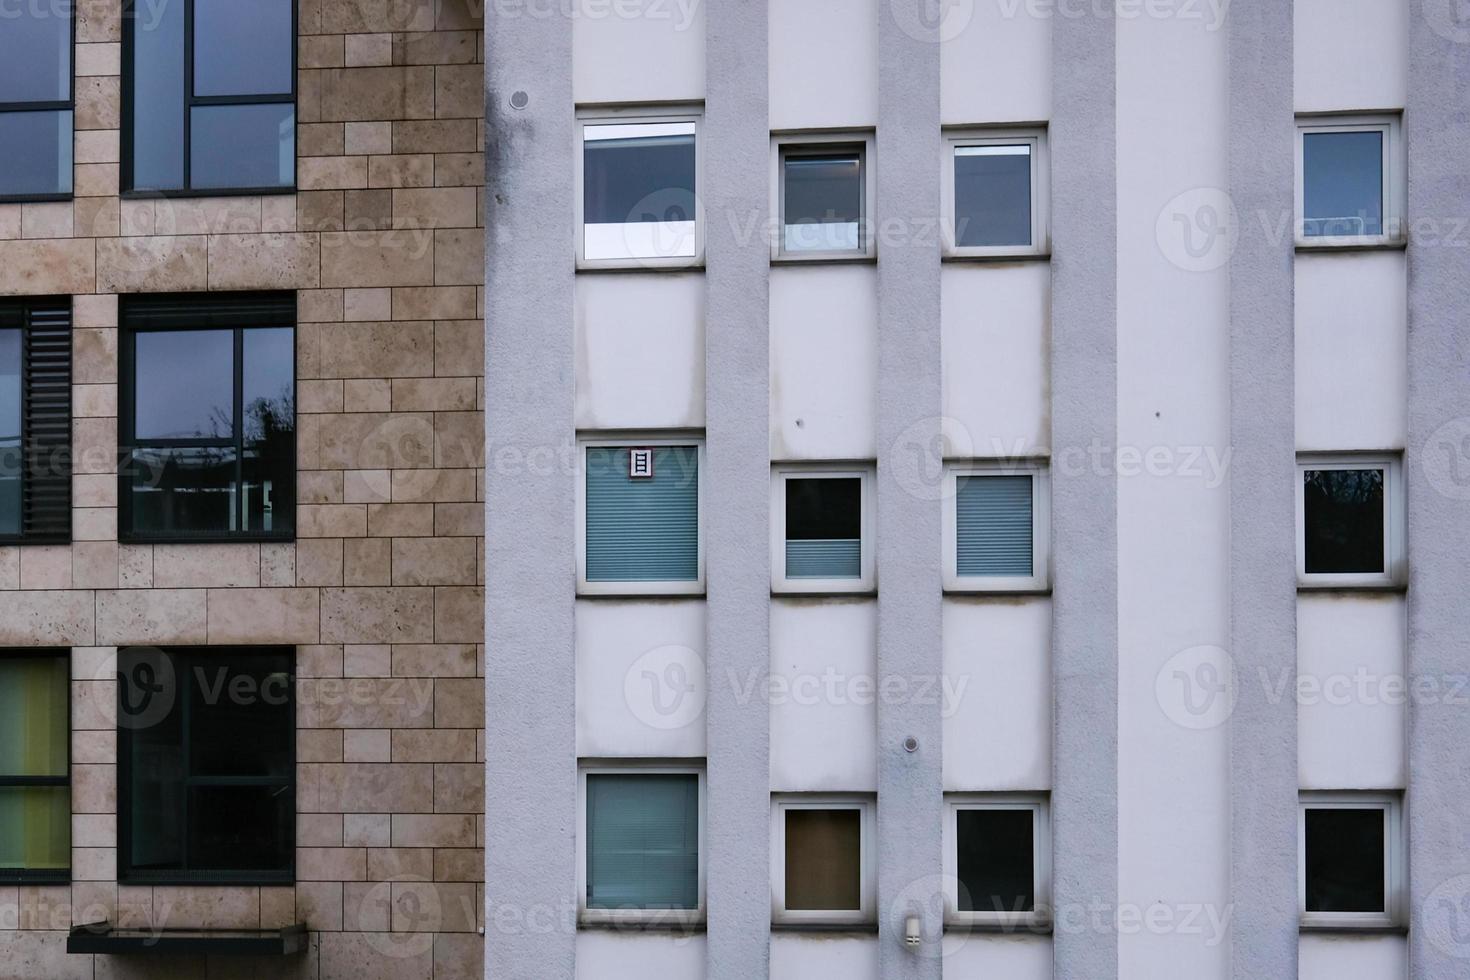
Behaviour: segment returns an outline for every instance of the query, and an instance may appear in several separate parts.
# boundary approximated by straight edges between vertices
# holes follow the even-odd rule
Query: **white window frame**
[[[703,119],[702,109],[696,106],[675,106],[669,107],[601,108],[578,110],[576,121],[576,144],[574,150],[574,217],[576,269],[626,269],[643,270],[664,268],[681,269],[703,266],[705,251],[705,215],[701,196],[704,178],[703,156],[701,132]],[[589,127],[616,125],[642,126],[692,124],[695,138],[695,177],[694,254],[690,256],[656,256],[589,259],[586,254],[584,159],[587,131]]]
[[[773,924],[803,926],[860,926],[876,922],[877,889],[876,882],[876,804],[873,797],[860,794],[773,794],[771,811],[771,899]],[[860,812],[860,896],[861,908],[857,910],[786,910],[785,902],[785,813],[792,809],[801,810],[855,809]]]
[[[635,433],[626,436],[612,437],[579,438],[577,442],[577,475],[575,491],[575,517],[577,594],[591,596],[614,595],[659,596],[664,595],[701,595],[705,593],[706,571],[706,483],[707,467],[704,435],[644,437]],[[590,448],[634,448],[663,446],[696,446],[698,460],[697,579],[690,581],[643,581],[621,582],[587,581],[586,476],[586,454]]]
[[[943,492],[944,499],[942,536],[943,558],[943,585],[946,592],[984,593],[999,592],[1041,593],[1050,590],[1050,517],[1051,501],[1049,468],[1044,461],[967,460],[946,462]],[[1032,574],[1028,576],[959,576],[957,569],[957,504],[958,478],[962,476],[997,476],[1002,475],[1029,475],[1033,478]]]
[[[771,181],[770,212],[775,218],[771,241],[771,259],[773,263],[830,262],[837,261],[871,261],[876,255],[876,238],[873,218],[876,200],[873,172],[874,138],[871,132],[848,131],[811,133],[779,133],[771,138]],[[784,163],[788,155],[856,147],[860,153],[861,192],[862,210],[858,223],[860,248],[853,250],[820,250],[786,251],[785,246],[785,196]]]
[[[702,924],[706,917],[707,875],[707,792],[706,769],[703,764],[672,762],[665,763],[640,760],[583,762],[578,769],[577,798],[576,874],[578,917],[581,924],[646,925],[685,928]],[[696,909],[593,909],[587,907],[587,776],[592,775],[650,775],[654,774],[696,775],[698,779],[699,858],[698,863],[698,902]]]
[[[1003,930],[1042,930],[1051,927],[1052,883],[1051,831],[1048,794],[1043,793],[950,793],[945,796],[946,807],[943,831],[943,849],[945,892],[945,921],[947,926]],[[1033,876],[1034,910],[1030,912],[964,911],[959,909],[957,848],[958,842],[957,814],[964,810],[1030,810],[1033,818]]]
[[[1395,792],[1337,791],[1302,791],[1300,795],[1298,825],[1298,903],[1301,930],[1324,929],[1377,929],[1394,928],[1404,924],[1407,901],[1407,852],[1402,794]],[[1384,891],[1386,907],[1383,912],[1307,912],[1306,907],[1306,815],[1307,809],[1366,809],[1383,809],[1384,815]]]
[[[875,467],[869,463],[833,463],[778,463],[773,465],[771,481],[771,558],[772,592],[778,594],[871,593],[876,588],[875,513]],[[825,478],[858,478],[860,482],[860,536],[860,575],[854,579],[787,578],[786,573],[786,512],[785,485],[788,479],[821,479]]]
[[[1398,454],[1304,453],[1298,455],[1295,493],[1297,572],[1299,588],[1396,588],[1406,583],[1406,520],[1404,481],[1401,458]],[[1310,470],[1354,470],[1359,469],[1384,469],[1384,501],[1383,532],[1385,569],[1377,573],[1306,573],[1306,542],[1304,472]]]
[[[976,128],[946,131],[941,176],[941,218],[943,257],[950,259],[989,259],[1044,258],[1050,256],[1050,165],[1047,128],[1043,125],[1012,128]],[[1031,244],[1003,246],[958,246],[957,241],[957,223],[955,189],[955,158],[957,149],[967,147],[1023,144],[1030,145],[1031,175]]]
[[[1299,115],[1296,121],[1295,148],[1295,189],[1294,218],[1295,240],[1298,248],[1313,249],[1395,247],[1406,242],[1406,167],[1399,112],[1343,115]],[[1383,233],[1378,235],[1334,236],[1305,236],[1304,231],[1304,137],[1309,133],[1371,132],[1382,132],[1382,179]]]

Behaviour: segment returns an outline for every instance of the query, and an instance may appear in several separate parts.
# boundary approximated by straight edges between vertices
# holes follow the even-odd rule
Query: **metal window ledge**
[[[306,950],[307,929],[303,923],[277,929],[126,929],[103,922],[74,926],[68,936],[66,952],[84,954],[118,954],[256,956],[290,956]]]

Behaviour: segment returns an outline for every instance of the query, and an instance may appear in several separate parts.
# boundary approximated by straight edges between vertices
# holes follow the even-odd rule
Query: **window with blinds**
[[[700,857],[700,792],[698,772],[588,772],[585,777],[586,832],[585,837],[585,903],[588,910],[697,910],[700,905],[699,873]]]
[[[962,577],[1003,576],[1031,576],[1033,568],[1033,478],[1029,475],[961,475],[957,482],[956,500],[956,573]]]
[[[657,591],[692,591],[701,580],[700,529],[699,445],[625,446],[588,446],[585,450],[584,497],[584,580],[588,586],[607,585],[602,591],[641,591],[660,583],[673,587]]]
[[[68,298],[0,299],[0,543],[65,543],[71,538],[71,369],[72,351],[71,306]]]
[[[69,707],[69,663],[67,649],[49,650],[0,650],[0,881],[67,882],[70,868]]]

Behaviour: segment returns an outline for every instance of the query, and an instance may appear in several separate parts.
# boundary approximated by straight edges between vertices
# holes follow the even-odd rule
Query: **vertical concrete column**
[[[765,697],[739,693],[752,676],[766,677],[770,666],[769,453],[769,162],[767,0],[718,0],[706,6],[707,104],[702,134],[704,169],[701,199],[706,212],[706,426],[708,473],[706,488],[707,619],[708,897],[707,977],[711,980],[745,980],[767,976],[770,944],[769,823],[770,816],[769,707]]]
[[[1092,16],[1053,17],[1054,110],[1049,135],[1052,164],[1052,337],[1051,341],[1053,606],[1053,893],[1059,920],[1054,933],[1054,976],[1102,980],[1118,977],[1118,950],[1109,912],[1096,917],[1094,908],[1112,909],[1118,899],[1118,535],[1116,480],[1112,465],[1117,439],[1117,222],[1115,86],[1115,23],[1110,11],[1094,6]]]
[[[1231,976],[1244,980],[1296,977],[1298,952],[1297,841],[1298,780],[1296,699],[1269,697],[1260,677],[1294,676],[1296,665],[1294,306],[1294,238],[1284,220],[1293,210],[1295,119],[1293,93],[1293,4],[1279,0],[1235,0],[1228,10],[1229,114],[1229,200],[1235,206],[1238,238],[1230,258],[1230,650],[1237,678],[1235,706],[1230,718],[1231,864]]]
[[[522,6],[491,4],[486,13],[485,365],[486,369],[486,851],[486,977],[573,980],[575,973],[575,851],[577,766],[574,725],[574,342],[574,238],[568,202],[573,200],[574,108],[571,83],[572,23],[570,16],[534,16]]]
[[[1409,80],[1404,125],[1408,163],[1408,438],[1405,457],[1408,555],[1408,664],[1411,691],[1433,682],[1441,692],[1453,690],[1470,663],[1470,605],[1465,594],[1470,577],[1470,288],[1470,253],[1463,228],[1470,206],[1470,119],[1463,110],[1470,90],[1470,23],[1454,17],[1454,4],[1417,0],[1410,5]],[[1470,713],[1462,699],[1417,697],[1410,700],[1407,814],[1409,835],[1410,961],[1414,980],[1465,975],[1470,968],[1470,854],[1465,819],[1470,810],[1470,769],[1465,758],[1470,739]]]
[[[927,0],[885,0],[878,4],[878,121],[873,165],[878,263],[877,521],[878,613],[877,664],[880,689],[889,678],[938,678],[941,672],[941,413],[940,251],[937,230],[940,213],[940,23]],[[940,706],[878,699],[878,904],[881,977],[892,980],[940,977],[943,780]],[[904,920],[912,914],[922,917],[923,944],[916,950],[904,946]]]

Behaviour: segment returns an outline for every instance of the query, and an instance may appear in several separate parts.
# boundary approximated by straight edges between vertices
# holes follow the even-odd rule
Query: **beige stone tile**
[[[299,882],[295,887],[297,917],[314,932],[339,931],[342,927],[342,915],[343,909],[342,886],[341,882]],[[344,978],[351,975],[344,973]]]
[[[0,590],[15,590],[19,588],[19,579],[20,549],[13,547],[0,547]]]
[[[404,232],[375,236],[352,232],[322,233],[322,284],[329,287],[380,286],[410,286],[435,281],[435,252],[433,239],[424,243],[423,237]],[[0,242],[0,257],[4,257],[7,244]],[[484,279],[482,270],[473,282]],[[435,233],[453,235],[453,230]]]
[[[392,565],[393,584],[406,586],[425,585],[474,585],[476,569],[475,538],[440,538],[397,538],[393,540]]]
[[[72,731],[107,731],[115,729],[117,722],[118,683],[115,677],[115,657],[110,672],[97,671],[89,675],[97,679],[77,680],[71,681],[72,713]]]
[[[342,847],[344,842],[344,818],[342,814],[298,813],[296,817],[297,846]]]
[[[120,234],[131,237],[151,235],[155,233],[156,224],[153,199],[130,199],[121,201],[120,208]]]
[[[437,412],[434,417],[435,451],[434,466],[448,468],[478,468],[484,465],[484,440],[483,415],[478,412]]]
[[[343,735],[341,729],[322,729],[320,730],[298,730],[297,739],[297,763],[341,763],[343,759]]]
[[[108,295],[73,296],[73,326],[77,329],[115,328],[118,324],[118,296]]]
[[[204,290],[208,284],[208,239],[204,236],[156,236],[97,240],[97,285],[99,289],[112,292]]]
[[[304,645],[297,648],[297,676],[302,677],[341,677],[343,673],[343,647],[338,644]]]
[[[70,238],[73,234],[73,215],[71,202],[27,203],[22,205],[21,236],[28,239],[36,238],[45,239]]]
[[[431,504],[403,503],[368,505],[368,534],[373,537],[427,537],[433,535],[433,513]]]
[[[296,196],[297,212],[296,220],[298,229],[302,231],[333,231],[340,232],[344,229],[343,206],[343,192],[339,190],[327,190],[325,191],[302,191]],[[336,317],[327,319],[340,319],[340,314]]]
[[[395,813],[393,817],[392,838],[394,847],[472,847],[475,843],[475,821],[473,816],[462,814]]]
[[[351,588],[322,590],[322,626],[323,640],[330,643],[433,642],[433,592],[426,588]]]
[[[75,104],[74,125],[77,130],[116,130],[120,128],[121,94],[120,77],[79,77],[75,81]]]
[[[344,217],[346,230],[356,236],[356,240],[366,243],[380,243],[385,246],[402,250],[412,247],[423,238],[410,233],[398,233],[379,235],[363,234],[367,232],[391,229],[391,192],[384,189],[356,189],[344,191]],[[432,247],[431,241],[421,248],[425,250]],[[369,179],[371,184],[371,166]]]
[[[261,549],[260,584],[264,587],[288,587],[296,583],[295,560],[296,548],[295,544],[262,544]]]
[[[209,282],[212,289],[308,289],[317,287],[319,278],[319,241],[316,233],[284,233],[252,235],[215,235],[209,237]]]
[[[95,254],[92,240],[49,240],[0,241],[0,294],[31,295],[92,292],[95,284]],[[428,261],[432,265],[431,253]]]
[[[117,446],[117,424],[115,418],[95,418],[75,417],[72,423],[73,472],[87,474],[107,474],[116,472]]]
[[[426,679],[404,679],[364,677],[298,679],[298,723],[310,728],[375,728],[379,729],[429,727],[432,723],[434,681]]]
[[[342,538],[313,538],[298,540],[296,552],[296,585],[305,587],[342,586],[343,560]]]
[[[369,158],[369,186],[373,188],[428,188],[434,185],[434,157],[429,154],[398,154],[394,155],[376,155]]]
[[[311,69],[343,67],[345,62],[344,38],[340,35],[319,35],[315,36],[299,36],[297,50],[298,66],[303,69]]]
[[[71,768],[72,814],[95,813],[116,813],[116,764],[84,764],[74,762]]]
[[[320,938],[320,968],[322,977],[339,980],[431,980],[434,971],[431,942],[406,942],[399,934],[385,932],[346,932],[324,933]]]
[[[130,886],[119,884],[117,888],[117,925],[127,928],[144,928],[152,923],[153,894],[151,886]]]
[[[309,644],[318,642],[320,621],[318,594],[314,589],[283,589],[208,589],[208,642],[217,644],[240,643],[258,643]]]
[[[483,26],[484,5],[475,0],[441,0],[436,11],[436,29],[441,31],[462,30],[480,30]]]
[[[474,378],[414,378],[393,380],[392,405],[394,411],[473,411],[476,406],[476,384]]]
[[[153,548],[148,545],[119,545],[119,588],[128,589],[151,588],[153,583],[152,562]]]
[[[298,811],[304,812],[405,814],[430,811],[432,806],[432,766],[412,764],[345,764],[313,763],[298,765]]]
[[[417,470],[394,470],[392,474],[392,498],[394,502],[445,502],[456,501],[473,502],[476,497],[476,471],[467,469],[448,470],[442,469],[421,469]]]
[[[391,411],[391,380],[384,378],[359,378],[344,380],[344,410],[350,412],[362,412],[385,413]]]
[[[298,539],[322,537],[360,537],[366,534],[366,508],[362,505],[328,504],[324,505],[297,505],[297,531]]]
[[[376,33],[374,34],[350,34],[345,39],[345,59],[347,67],[384,66],[393,64],[393,35],[389,33]]]
[[[189,886],[184,887],[158,886],[153,889],[153,912],[155,925],[171,928],[258,928],[260,919],[260,894],[258,887]]]
[[[380,881],[395,878],[405,878],[429,881],[432,877],[432,851],[426,848],[413,847],[370,848],[368,855],[369,876],[371,880]]]
[[[485,770],[479,763],[435,764],[435,812],[440,813],[473,814],[484,810]]]
[[[484,282],[484,241],[483,232],[477,229],[439,229],[434,232],[434,276],[433,281],[435,285],[478,285]]]
[[[338,380],[303,380],[298,382],[297,389],[298,411],[302,413],[328,413],[341,412],[343,408],[343,395],[342,382]]]
[[[117,922],[117,884],[113,881],[82,881],[74,880],[72,890],[71,925],[89,924],[104,921]]]
[[[426,413],[359,413],[320,416],[317,466],[350,469],[411,468],[432,466],[433,417]],[[360,536],[361,532],[336,536]]]
[[[20,549],[20,589],[70,589],[72,585],[72,575],[70,547],[66,545],[33,546]]]
[[[484,976],[484,940],[476,934],[458,933],[439,933],[433,937],[433,980],[477,980]]]
[[[297,488],[298,500],[304,503],[343,503],[342,478],[341,471],[309,471],[298,474],[298,483]]]
[[[477,152],[479,148],[475,122],[469,119],[445,119],[447,120],[393,121],[393,139],[392,152],[396,154],[415,153],[460,153]]]
[[[365,121],[434,118],[436,90],[433,67],[364,67],[359,68],[325,69],[321,71],[321,117],[323,121]]]
[[[458,376],[484,367],[484,341],[483,322],[479,320],[458,321],[442,321],[434,324],[434,375],[439,376]]]
[[[76,542],[71,546],[72,574],[73,583],[77,588],[92,589],[116,589],[119,583],[119,547],[116,542],[108,541]]]
[[[344,930],[371,933],[383,933],[391,927],[391,884],[361,881],[344,883]]]
[[[269,887],[260,889],[261,928],[282,928],[296,923],[295,906],[295,890],[291,887]]]
[[[425,65],[470,64],[476,62],[480,46],[476,31],[442,31],[407,33],[395,36],[393,52],[394,64]]]
[[[392,191],[392,219],[394,228],[407,229],[476,227],[479,218],[474,187],[431,187],[427,188],[400,188]]]
[[[486,175],[484,157],[482,153],[462,153],[460,154],[441,154],[435,156],[435,185],[441,187],[484,187]],[[477,218],[481,217],[477,207]]]
[[[348,539],[344,543],[344,584],[348,586],[385,586],[391,583],[391,540],[379,538]]]
[[[120,190],[119,177],[119,165],[114,162],[104,164],[79,164],[74,167],[73,193],[77,197],[96,197],[117,196]]]
[[[74,541],[102,541],[115,540],[117,536],[117,527],[116,510],[112,508],[73,508],[72,537]]]
[[[121,234],[119,200],[114,197],[77,198],[72,202],[74,235],[81,237],[85,236],[100,237],[115,237]]]
[[[273,195],[262,198],[262,207],[261,230],[266,233],[293,232],[297,231],[297,206],[293,195]]]
[[[436,536],[469,536],[482,538],[484,534],[484,506],[479,503],[436,503],[434,507],[435,516],[434,527]]]
[[[482,66],[474,64],[440,65],[435,68],[435,118],[473,118],[482,117],[484,113],[484,72]]]
[[[115,814],[74,814],[71,821],[72,845],[78,847],[116,847],[117,822]]]
[[[117,877],[116,849],[112,847],[79,847],[74,844],[72,850],[72,881],[103,882],[115,882]]]
[[[7,593],[4,598],[5,615],[0,615],[0,644],[20,646],[94,646],[94,594],[89,591],[16,591]],[[432,624],[415,636],[422,641],[432,640]],[[432,616],[432,597],[425,595],[424,604]]]
[[[474,885],[466,883],[397,881],[392,883],[393,895],[393,928],[400,932],[441,932],[474,933],[477,920],[477,897]],[[421,912],[428,908],[432,914],[426,920]]]
[[[354,730],[344,730],[344,761],[350,763],[385,763],[391,761],[391,744],[390,731],[386,729],[368,729]]]
[[[117,417],[117,387],[113,384],[100,384],[98,385],[74,385],[73,390],[73,417]]]
[[[159,235],[238,235],[259,234],[262,229],[262,199],[256,196],[205,198],[161,198],[153,201],[155,233]]]
[[[480,882],[484,876],[484,852],[482,848],[454,848],[435,850],[434,877],[435,881],[453,881]]]
[[[383,469],[373,470],[350,470],[344,472],[344,499],[350,503],[383,503],[391,501],[391,471]]]
[[[0,204],[0,240],[6,240],[17,239],[21,237],[21,217],[23,205],[18,203],[10,203],[8,204]]]
[[[344,321],[385,321],[391,319],[392,301],[392,290],[384,288],[355,288],[343,290],[344,312]]]
[[[299,881],[360,881],[366,877],[366,850],[362,848],[328,848],[298,847],[296,859],[296,874]]]
[[[73,329],[73,381],[79,383],[117,383],[117,330],[113,328],[98,329]]]
[[[340,322],[343,317],[343,298],[341,289],[319,289],[298,292],[298,324],[312,324],[324,322]],[[312,351],[310,357],[303,357],[312,372],[301,375],[307,377],[315,376],[315,368],[316,352]],[[315,338],[316,334],[311,331],[303,331],[299,325],[298,332]],[[302,367],[298,364],[298,371],[303,371]]]
[[[345,135],[342,122],[323,123],[314,122],[298,125],[298,187],[304,187],[301,178],[301,165],[308,159],[339,157],[345,152]],[[322,173],[330,173],[330,166],[321,163]]]
[[[348,814],[343,817],[343,827],[344,839],[349,846],[375,847],[388,847],[391,841],[391,817],[387,814]]]
[[[321,0],[321,30],[325,33],[346,33],[424,31],[433,29],[435,22],[435,3],[431,0]]]
[[[381,121],[379,122],[350,122],[345,124],[345,152],[350,155],[360,155],[365,156],[391,153],[391,122]]]
[[[260,586],[261,545],[252,543],[225,543],[220,544],[192,543],[154,545],[153,580],[157,588],[203,588],[256,587]]]
[[[476,295],[474,287],[402,287],[392,290],[391,318],[397,320],[434,320],[471,318],[475,316]],[[475,365],[476,372],[482,369],[482,365]]]
[[[76,22],[75,29],[77,41],[81,43],[92,42],[119,42],[121,37],[121,9],[119,5],[108,0],[78,0],[76,7]]]
[[[478,728],[484,725],[484,682],[478,678],[440,678],[434,682],[434,728]]]
[[[150,589],[142,590],[100,591],[96,593],[97,637],[105,645],[157,644],[195,644],[207,642],[206,590],[200,589]]]
[[[315,156],[298,159],[298,186],[304,190],[323,190],[367,187],[368,167],[365,157]]]
[[[343,674],[348,677],[391,677],[391,647],[387,644],[351,644],[344,647]]]
[[[476,760],[476,746],[475,731],[467,729],[400,729],[392,731],[392,758],[394,762],[471,762]]]

